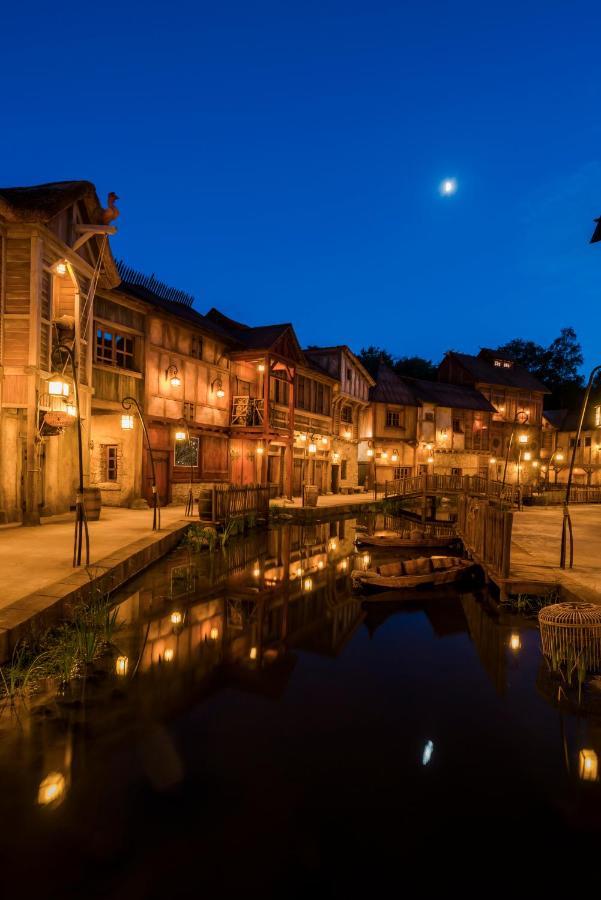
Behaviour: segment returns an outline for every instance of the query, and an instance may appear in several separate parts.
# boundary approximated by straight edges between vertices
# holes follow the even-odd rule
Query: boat
[[[355,539],[358,546],[367,546],[385,549],[397,549],[412,547],[428,547],[441,548],[448,547],[458,542],[458,538],[449,535],[439,536],[426,536],[418,531],[411,531],[408,537],[403,537],[401,534],[393,532],[382,532],[372,535],[363,534]]]
[[[425,586],[433,586],[453,584],[475,574],[476,565],[470,560],[454,556],[432,556],[392,562],[380,565],[374,569],[352,571],[351,576],[353,587],[369,592],[388,590],[396,591]]]

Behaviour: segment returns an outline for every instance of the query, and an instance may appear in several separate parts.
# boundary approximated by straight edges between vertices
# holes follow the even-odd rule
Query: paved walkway
[[[514,513],[511,558],[511,579],[514,583],[531,581],[563,586],[576,597],[601,604],[601,505],[574,505],[570,507],[574,536],[574,568],[562,570],[559,565],[563,512],[561,507],[527,507],[521,512]]]
[[[30,527],[10,525],[0,527],[0,609],[52,583],[60,581],[78,571],[72,567],[74,524],[74,513],[45,518],[42,526]],[[152,534],[152,510],[134,510],[119,508],[103,507],[100,520],[89,524],[91,565],[110,556],[124,547]],[[161,510],[161,523],[164,528],[184,518],[184,506],[168,506]]]

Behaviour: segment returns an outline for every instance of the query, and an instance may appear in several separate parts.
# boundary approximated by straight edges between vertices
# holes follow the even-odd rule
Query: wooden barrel
[[[213,516],[212,503],[212,498],[213,492],[211,488],[200,488],[198,495],[198,515],[201,520],[212,521]]]
[[[309,485],[304,485],[304,505],[307,507],[316,507],[318,500],[318,490],[317,486]]]
[[[96,487],[84,488],[84,503],[86,514],[87,521],[96,521],[100,519],[101,506],[102,506],[100,489]]]

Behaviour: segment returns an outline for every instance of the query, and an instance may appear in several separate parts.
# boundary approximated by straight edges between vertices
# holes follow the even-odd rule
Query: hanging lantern
[[[530,461],[531,459],[531,452],[527,451],[523,454],[524,461]]]
[[[391,461],[393,462],[397,462],[399,458],[398,452],[395,450],[394,450],[391,455]]]
[[[260,445],[256,448],[256,452],[259,456],[263,455],[264,451],[264,447]]]
[[[304,585],[303,585],[305,592],[310,592],[312,589],[313,585],[313,581],[311,577],[307,577],[304,581]]]
[[[183,620],[183,614],[179,611],[172,611],[170,618],[171,622],[174,626],[178,626],[182,624]]]
[[[63,261],[58,261],[54,267],[54,271],[58,276],[63,277],[67,274],[68,269],[67,268],[67,264]]]
[[[179,376],[179,371],[177,365],[170,365],[165,372],[166,379],[169,380],[172,387],[177,387],[181,385],[181,380]]]
[[[373,448],[368,448],[366,454],[368,458],[370,458],[374,456],[374,452]]]
[[[121,415],[121,426],[122,430],[133,430],[134,426],[134,419],[133,415],[127,414]]]
[[[265,371],[265,366],[263,363],[259,363],[258,365],[257,363],[257,371],[260,373],[264,373]]]
[[[315,454],[317,450],[317,447],[315,443],[311,442],[308,446],[308,452],[311,454]]]
[[[526,433],[522,433],[518,436],[518,440],[520,444],[526,444],[528,441],[528,434]]]
[[[186,440],[186,432],[182,431],[177,431],[175,435],[175,440],[178,442],[182,442]]]
[[[322,446],[323,445],[327,445],[328,441],[328,438],[325,436],[324,435],[321,439]]]
[[[61,396],[68,397],[70,393],[70,385],[59,377],[61,376],[53,376],[51,380],[48,383],[48,393],[52,396]]]

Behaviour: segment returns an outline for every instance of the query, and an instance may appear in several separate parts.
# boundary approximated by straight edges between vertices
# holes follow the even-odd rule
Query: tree
[[[394,369],[398,375],[410,377],[425,380],[431,380],[433,381],[437,379],[437,366],[430,360],[417,356],[405,357],[401,357],[395,362]]]
[[[394,360],[390,353],[384,349],[370,344],[367,348],[362,348],[358,354],[358,358],[373,378],[377,377],[377,373],[380,362],[383,362],[394,369]]]
[[[374,379],[377,375],[379,363],[383,362],[396,372],[400,376],[405,376],[427,380],[437,380],[437,368],[430,360],[417,356],[393,357],[386,349],[371,345],[366,348],[362,348],[358,356],[362,363]]]
[[[551,391],[551,395],[545,399],[545,407],[550,408],[566,408],[577,406],[584,380],[579,370],[583,363],[582,349],[574,329],[570,327],[561,328],[559,336],[546,348],[532,341],[516,338],[497,348],[499,352],[508,354],[518,363],[523,366],[542,382]]]

